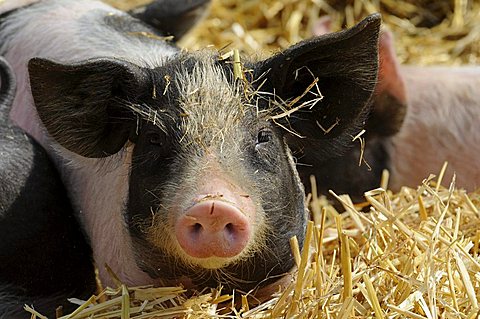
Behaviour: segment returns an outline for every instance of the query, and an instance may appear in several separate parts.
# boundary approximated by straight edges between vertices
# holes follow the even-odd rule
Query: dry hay
[[[366,202],[353,205],[348,195],[337,197],[342,203],[346,213],[340,214],[321,196],[308,196],[314,222],[309,224],[306,242],[310,248],[300,252],[293,239],[292,244],[298,267],[296,278],[270,300],[255,306],[249,304],[247,297],[222,294],[220,289],[192,294],[180,288],[127,287],[121,284],[116,288],[107,288],[97,296],[93,296],[72,314],[60,318],[210,318],[215,317],[268,318],[438,318],[476,318],[479,314],[480,278],[480,192],[469,194],[451,184],[449,188],[441,186],[442,173],[436,181],[432,176],[416,189],[405,187],[395,194],[387,190],[387,173],[379,189],[366,193]],[[432,64],[479,63],[480,49],[480,1],[454,0],[449,1],[407,0],[355,0],[333,1],[311,0],[260,1],[224,0],[213,2],[211,16],[181,42],[182,46],[192,49],[213,45],[219,49],[224,47],[237,48],[248,54],[269,53],[311,36],[311,27],[320,15],[327,14],[333,17],[333,30],[350,25],[370,12],[382,12],[384,23],[396,35],[399,58],[403,63]],[[124,9],[131,7],[133,2],[149,2],[145,0],[111,1]],[[26,306],[32,317],[45,318]],[[367,207],[368,213],[359,212]]]
[[[392,30],[396,38],[396,48],[401,63],[420,64],[471,64],[480,63],[480,1],[476,0],[301,0],[213,0],[211,14],[203,23],[180,42],[181,46],[193,49],[203,48],[212,44],[218,49],[228,46],[239,49],[248,54],[256,54],[260,51],[265,54],[287,47],[294,43],[311,36],[312,27],[319,17],[327,14],[331,16],[333,21],[332,29],[337,30],[350,26],[368,14],[381,11],[384,26]],[[123,9],[127,9],[140,4],[150,2],[150,0],[106,0],[112,4]]]
[[[293,0],[279,1],[275,0],[255,1],[222,0],[213,2],[212,16],[180,43],[188,48],[200,48],[213,43],[217,49],[229,44],[252,54],[260,51],[269,52],[284,48],[305,38],[311,37],[312,27],[319,17],[327,14],[333,18],[332,30],[338,30],[353,25],[368,14],[376,12],[382,13],[384,27],[391,29],[397,40],[396,46],[400,62],[415,64],[447,64],[480,63],[480,0],[442,0],[438,1],[420,0]]]

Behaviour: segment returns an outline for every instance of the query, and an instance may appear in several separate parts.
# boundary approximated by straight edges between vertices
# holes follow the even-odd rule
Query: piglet
[[[298,166],[303,181],[307,183],[310,174],[317,176],[321,191],[325,194],[331,189],[338,193],[347,193],[360,201],[364,192],[379,186],[382,170],[387,168],[391,173],[389,186],[397,192],[402,186],[416,187],[431,173],[438,173],[446,160],[449,164],[444,181],[450,181],[455,172],[458,187],[472,191],[480,186],[480,162],[475,158],[480,151],[480,135],[477,128],[480,121],[480,67],[476,66],[453,67],[400,65],[396,56],[391,31],[383,30],[380,35],[379,48],[380,65],[378,82],[373,99],[373,107],[365,125],[366,133],[362,136],[367,140],[363,156],[367,164],[359,165],[360,145],[357,141],[351,143],[351,148],[341,157],[326,161],[319,159],[314,149],[306,149],[298,161],[305,165]],[[322,18],[312,30],[318,35],[330,31],[330,22],[329,18]]]
[[[351,29],[301,42],[266,59],[258,61],[245,58],[234,61],[211,51],[185,52],[161,38],[165,34],[152,23],[146,23],[97,1],[70,1],[50,0],[17,9],[4,16],[0,30],[0,50],[12,65],[17,76],[19,89],[10,114],[11,119],[35,138],[53,158],[65,184],[77,217],[91,245],[101,280],[107,285],[115,284],[103,266],[107,263],[121,281],[128,285],[150,285],[179,284],[199,288],[223,286],[226,291],[268,289],[295,267],[289,244],[290,238],[296,235],[302,247],[308,218],[304,189],[298,176],[292,151],[313,145],[321,150],[325,158],[342,149],[351,136],[359,133],[368,110],[377,75],[379,15],[372,15]]]

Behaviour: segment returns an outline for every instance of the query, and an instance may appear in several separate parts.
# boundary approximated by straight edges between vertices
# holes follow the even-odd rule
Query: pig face
[[[130,180],[129,201],[127,205],[129,229],[142,261],[142,268],[153,277],[163,276],[173,280],[179,273],[195,280],[194,284],[215,286],[219,283],[243,287],[241,283],[255,284],[267,277],[267,272],[284,273],[293,265],[280,266],[283,260],[291,260],[288,242],[276,240],[277,231],[287,238],[296,235],[302,239],[306,220],[302,188],[296,177],[293,163],[279,128],[267,120],[267,115],[255,113],[257,109],[242,96],[246,89],[242,83],[233,81],[230,65],[208,57],[181,58],[166,70],[159,70],[157,74],[159,89],[167,86],[165,79],[170,77],[171,87],[153,99],[150,89],[139,98],[149,107],[134,106],[136,114],[149,114],[139,122],[138,131],[132,139],[135,144]]]
[[[350,30],[303,42],[266,60],[255,62],[243,60],[243,80],[235,79],[232,62],[223,60],[211,53],[179,53],[159,67],[148,68],[114,58],[95,59],[73,64],[61,64],[36,57],[28,63],[32,92],[39,116],[49,133],[60,146],[59,152],[72,152],[84,157],[97,158],[108,157],[109,162],[126,152],[129,159],[128,192],[124,196],[124,209],[118,213],[123,218],[137,266],[150,277],[176,282],[183,280],[202,287],[223,285],[230,289],[249,289],[268,283],[289,271],[294,264],[289,245],[290,238],[296,235],[302,246],[308,214],[304,202],[304,191],[297,174],[292,152],[314,144],[327,156],[338,149],[357,132],[368,110],[369,100],[376,82],[379,17],[374,14]],[[99,179],[108,167],[99,160]]]

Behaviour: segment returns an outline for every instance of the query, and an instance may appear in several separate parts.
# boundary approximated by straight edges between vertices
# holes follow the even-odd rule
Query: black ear
[[[71,151],[86,157],[105,157],[116,153],[124,146],[135,122],[131,113],[119,102],[125,99],[132,101],[139,95],[140,88],[145,87],[148,78],[143,69],[131,63],[114,59],[101,59],[89,60],[76,64],[62,64],[39,58],[32,58],[28,65],[32,95],[40,118],[50,135],[61,145]]]
[[[147,5],[133,9],[129,13],[140,20],[162,32],[173,35],[176,42],[207,14],[211,0],[155,0]]]
[[[373,14],[352,28],[341,32],[328,34],[299,43],[280,53],[260,63],[255,69],[255,75],[258,79],[264,73],[266,77],[266,82],[256,81],[263,84],[259,91],[267,91],[273,93],[283,101],[292,101],[301,96],[314,81],[318,79],[317,85],[324,98],[313,107],[302,108],[285,117],[275,119],[300,135],[309,139],[331,139],[343,134],[354,126],[358,128],[363,116],[368,113],[370,99],[376,83],[378,67],[378,38],[381,19],[379,14]],[[315,97],[311,94],[307,94],[291,107],[293,108],[310,99]],[[314,87],[312,91],[316,92]]]

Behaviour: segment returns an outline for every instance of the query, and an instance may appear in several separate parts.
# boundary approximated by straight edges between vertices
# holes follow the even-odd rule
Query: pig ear
[[[284,101],[292,101],[301,96],[309,86],[318,78],[317,86],[324,98],[314,106],[300,109],[288,116],[282,118],[286,126],[300,135],[312,139],[330,139],[338,136],[353,126],[357,127],[361,117],[367,112],[371,96],[375,86],[378,67],[378,37],[381,19],[379,13],[369,16],[351,29],[335,33],[328,34],[302,42],[262,62],[260,67],[256,68],[256,77],[265,74],[266,80],[261,87],[260,91],[268,91]],[[298,106],[303,102],[313,98],[312,94],[307,94],[292,107]],[[314,86],[312,92],[316,92]]]
[[[146,76],[140,67],[124,61],[109,59],[102,59],[90,60],[77,64],[62,64],[39,58],[34,58],[29,61],[28,67],[30,76],[31,89],[38,115],[49,133],[59,144],[71,151],[86,157],[106,157],[119,151],[125,144],[131,131],[133,119],[130,113],[121,104],[120,99],[128,97],[135,98],[139,89],[146,80]]]
[[[176,42],[195,25],[207,14],[210,2],[210,0],[156,0],[147,5],[133,9],[128,13],[139,19],[162,32],[173,35]]]

